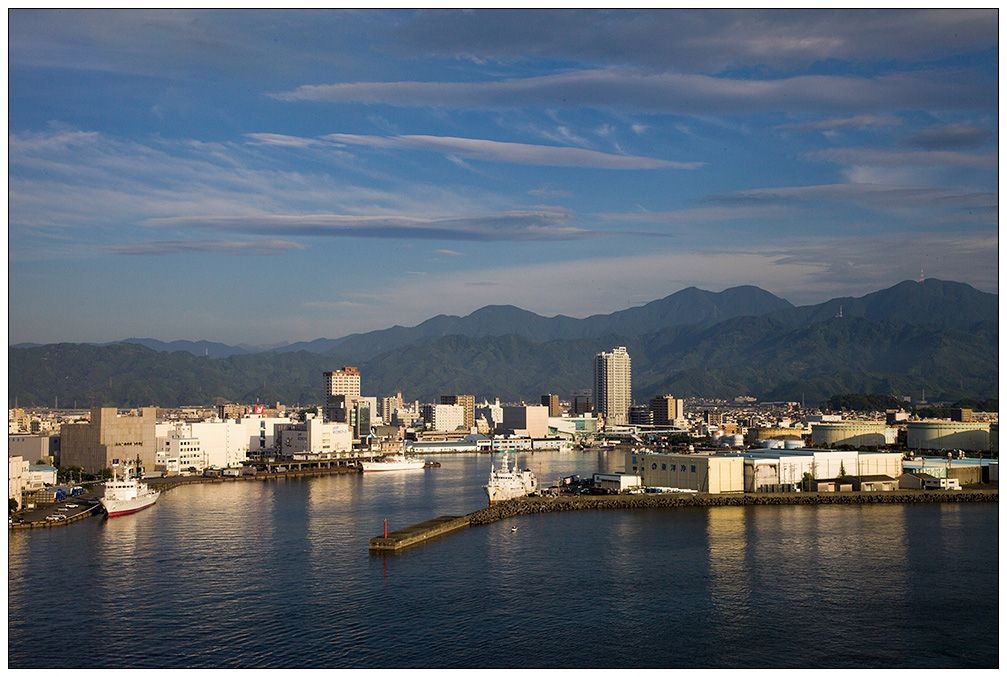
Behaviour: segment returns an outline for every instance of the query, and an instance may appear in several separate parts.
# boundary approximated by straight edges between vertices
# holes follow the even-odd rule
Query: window
[[[662,470],[667,470],[667,465],[664,463],[662,463]]]
[[[691,467],[691,472],[694,473],[696,472],[696,467],[697,466],[693,465]]]
[[[683,464],[680,469],[682,473],[686,471],[686,466]]]
[[[656,463],[652,463],[652,469],[655,470],[657,469],[657,465]]]

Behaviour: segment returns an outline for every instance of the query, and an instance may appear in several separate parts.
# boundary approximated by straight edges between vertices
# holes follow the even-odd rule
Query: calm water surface
[[[596,668],[601,667],[998,667],[998,505],[770,506],[586,512],[527,516],[458,532],[394,556],[368,555],[367,542],[388,518],[390,531],[441,515],[461,515],[482,507],[490,459],[484,455],[440,456],[441,468],[394,473],[188,486],[165,492],[151,510],[111,520],[93,518],[68,527],[9,534],[9,668],[152,667]],[[548,483],[561,475],[621,470],[621,456],[613,454],[536,453],[516,456]]]

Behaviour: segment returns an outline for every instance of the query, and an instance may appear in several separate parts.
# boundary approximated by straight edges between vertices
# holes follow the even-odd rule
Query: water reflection
[[[738,614],[746,613],[752,586],[746,561],[748,551],[747,516],[745,507],[718,507],[707,510],[707,536],[710,579],[710,595],[716,620],[722,623],[728,623]]]

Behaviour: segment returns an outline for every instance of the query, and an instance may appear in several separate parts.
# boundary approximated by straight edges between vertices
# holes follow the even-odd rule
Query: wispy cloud
[[[776,127],[776,129],[795,133],[822,132],[854,129],[861,130],[876,127],[882,127],[897,126],[902,124],[902,119],[892,116],[883,116],[868,114],[856,116],[785,124]]]
[[[969,10],[956,8],[941,10],[660,10],[536,10],[532,22],[524,10],[445,10],[421,12],[399,26],[397,34],[405,44],[420,52],[460,57],[515,59],[534,57],[559,57],[589,63],[631,64],[682,71],[719,72],[730,67],[762,65],[783,69],[798,68],[826,60],[862,61],[875,59],[910,61],[998,44],[996,9]]]
[[[674,169],[695,169],[703,166],[703,162],[677,162],[652,158],[605,153],[588,149],[506,142],[479,139],[422,135],[380,136],[334,133],[316,139],[300,139],[283,135],[257,133],[248,135],[254,141],[261,144],[305,147],[326,142],[341,145],[362,146],[379,149],[415,150],[435,152],[471,160],[542,166],[632,170],[669,168]]]
[[[565,210],[540,210],[536,211],[516,211],[468,216],[432,219],[391,216],[363,216],[328,214],[296,215],[204,216],[150,219],[146,225],[160,227],[191,228],[259,235],[421,239],[495,242],[512,241],[558,241],[603,237],[610,234],[571,226],[573,214]]]
[[[994,137],[992,130],[986,128],[959,124],[953,124],[938,128],[926,130],[918,134],[910,136],[903,140],[903,144],[927,150],[953,150],[980,147],[992,141]]]
[[[871,148],[835,148],[808,153],[808,157],[833,163],[901,167],[915,166],[938,167],[963,167],[977,169],[998,170],[998,156],[994,154],[980,155],[961,152],[932,150],[924,151],[899,151]]]
[[[166,241],[102,246],[100,248],[118,255],[133,256],[158,256],[188,253],[206,253],[223,254],[231,256],[253,256],[276,255],[293,250],[305,249],[306,245],[284,241],[269,241],[235,242],[201,240],[203,241]]]
[[[453,256],[465,256],[464,253],[446,249],[439,249],[434,251],[435,253]]]
[[[567,198],[572,197],[573,194],[569,191],[549,188],[540,188],[538,189],[532,189],[526,192],[529,194],[536,197],[553,198]]]
[[[971,193],[936,187],[851,183],[785,187],[757,189],[710,196],[707,201],[728,204],[734,203],[793,204],[817,201],[828,201],[854,203],[877,208],[892,208],[949,206],[955,208],[995,208],[999,205],[997,193]]]
[[[924,266],[928,276],[964,281],[994,293],[998,287],[998,237],[994,234],[911,232],[865,238],[819,237],[794,238],[760,245],[708,242],[705,246],[652,249],[637,254],[446,272],[427,276],[422,285],[407,283],[384,290],[385,295],[410,308],[417,323],[437,313],[465,314],[487,303],[485,289],[491,286],[493,303],[512,304],[545,315],[561,314],[578,317],[626,308],[628,298],[637,298],[644,289],[649,300],[693,285],[716,292],[735,285],[755,284],[797,304],[817,303],[836,296],[865,294],[919,275],[919,269]],[[582,286],[566,284],[571,279],[604,280],[604,284],[592,286],[592,294],[584,295]]]
[[[749,205],[743,206],[704,207],[669,211],[649,211],[606,213],[600,213],[593,215],[601,219],[645,223],[657,223],[673,225],[684,225],[745,219],[780,218],[795,215],[795,210],[789,205]]]
[[[658,113],[709,114],[741,114],[785,110],[850,112],[913,109],[965,109],[996,106],[997,84],[962,80],[961,74],[884,75],[873,78],[849,76],[807,75],[769,80],[720,78],[703,75],[674,73],[653,73],[630,69],[580,70],[562,74],[489,82],[361,82],[305,86],[272,95],[283,101],[320,101],[470,109],[501,109],[530,107],[579,108],[590,107]]]

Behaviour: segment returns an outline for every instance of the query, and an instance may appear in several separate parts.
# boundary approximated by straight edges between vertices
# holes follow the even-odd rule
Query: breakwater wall
[[[469,525],[474,526],[487,524],[503,519],[522,515],[581,510],[597,510],[768,505],[877,505],[890,504],[998,502],[998,490],[963,490],[959,491],[912,491],[837,493],[733,494],[657,494],[598,496],[525,497],[513,499],[469,514]]]

